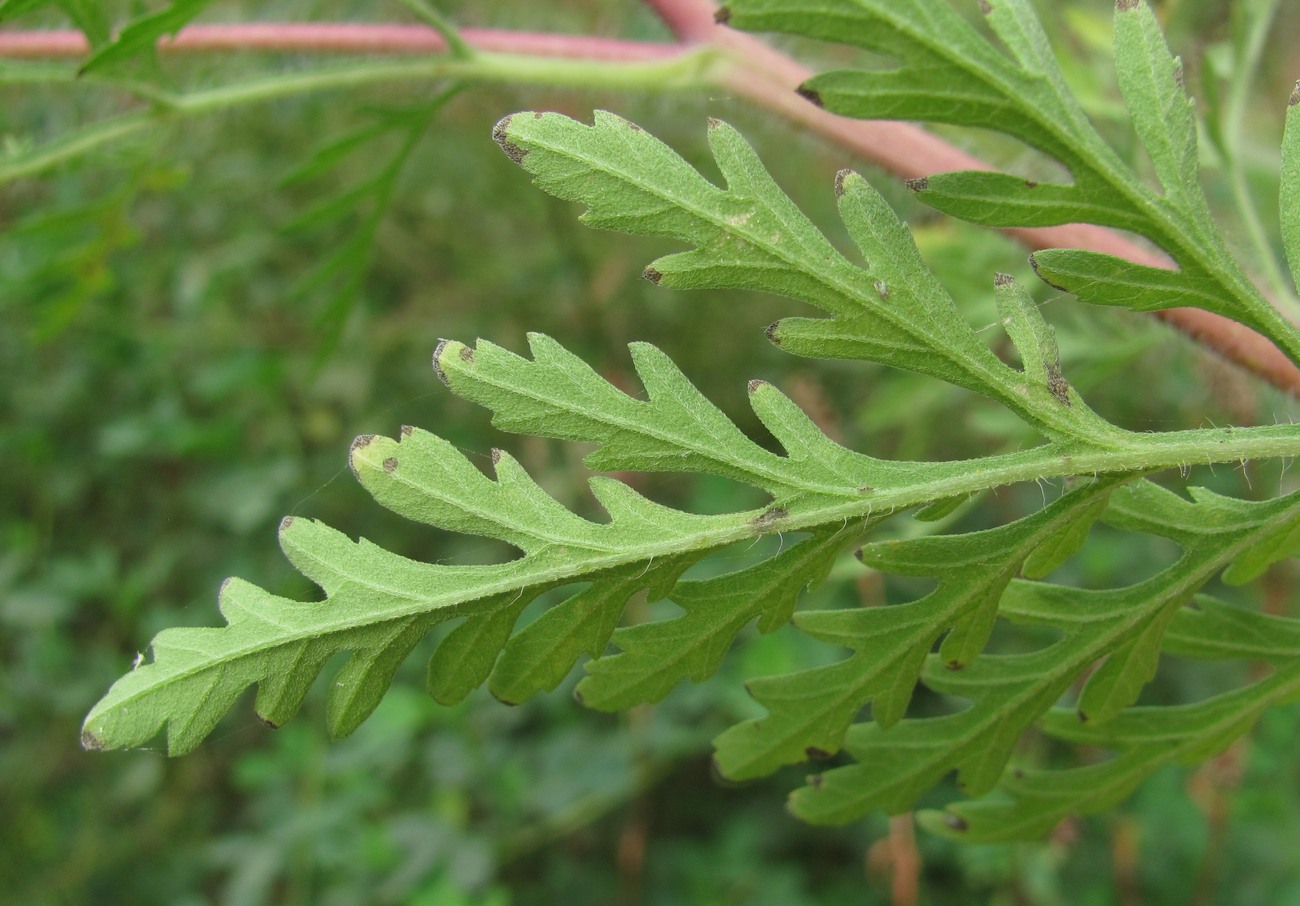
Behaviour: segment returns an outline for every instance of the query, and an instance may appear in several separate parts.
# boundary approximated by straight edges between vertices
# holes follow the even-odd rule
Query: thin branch
[[[427,26],[353,23],[251,23],[230,25],[197,25],[185,27],[178,35],[158,42],[161,52],[218,52],[241,51],[334,53],[347,54],[425,54],[446,52],[447,44],[437,32]],[[649,61],[677,55],[683,50],[680,44],[506,30],[466,28],[459,34],[475,50],[544,56],[616,61]],[[0,58],[39,59],[85,56],[90,47],[81,31],[0,31]]]

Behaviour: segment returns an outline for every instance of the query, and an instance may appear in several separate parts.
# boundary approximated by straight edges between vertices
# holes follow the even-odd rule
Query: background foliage
[[[618,109],[709,171],[703,117],[721,116],[744,131],[789,193],[823,229],[838,229],[829,185],[844,156],[771,123],[728,98],[648,98],[476,88],[428,116],[433,89],[417,86],[290,100],[186,122],[0,193],[0,456],[0,652],[0,870],[17,902],[333,903],[804,902],[889,901],[883,874],[890,839],[883,819],[831,830],[796,824],[780,807],[791,775],[736,789],[720,789],[708,775],[708,739],[753,711],[740,682],[818,656],[790,632],[750,639],[717,680],[620,717],[580,710],[561,692],[506,710],[481,693],[451,711],[432,704],[414,682],[398,682],[373,718],[349,739],[331,745],[312,719],[269,735],[242,705],[197,753],[173,762],[157,751],[91,756],[75,746],[81,716],[150,636],[165,626],[212,624],[219,581],[242,574],[283,595],[313,594],[270,541],[281,514],[309,514],[403,554],[471,562],[495,556],[491,545],[413,528],[371,504],[342,462],[352,436],[426,424],[476,456],[505,445],[563,502],[591,510],[572,446],[499,435],[481,411],[443,391],[427,365],[438,336],[485,337],[522,353],[526,329],[553,335],[616,383],[628,374],[627,341],[659,344],[745,430],[758,427],[744,402],[745,381],[760,376],[786,389],[847,445],[894,458],[950,458],[989,450],[1000,413],[905,372],[810,362],[776,354],[760,334],[784,309],[761,295],[653,291],[639,276],[654,244],[582,229],[569,206],[534,191],[489,141],[493,122],[513,109],[555,109],[586,120],[592,107]],[[1300,895],[1292,842],[1300,836],[1299,728],[1293,711],[1270,713],[1252,738],[1197,771],[1167,769],[1115,814],[1066,824],[1045,844],[962,848],[921,837],[928,900],[959,903],[975,892],[996,902],[1285,902]],[[1108,418],[1135,430],[1288,420],[1296,408],[1139,317],[1078,307],[1033,281],[1021,248],[910,205],[901,187],[890,196],[973,325],[993,324],[991,273],[1007,270],[1033,289],[1059,331],[1066,373]],[[1043,10],[1076,89],[1105,128],[1124,134],[1107,55],[1110,9],[1084,0]],[[666,38],[654,17],[634,4],[500,4],[461,4],[457,22]],[[0,135],[11,144],[56,134],[113,96],[7,87],[0,95]],[[1233,26],[1217,4],[1184,0],[1162,7],[1170,43],[1192,64],[1228,54]],[[1170,555],[1115,540],[1078,567],[1088,584],[1132,582]],[[1242,155],[1259,198],[1275,197],[1276,103],[1246,128]],[[735,506],[728,482],[677,476],[645,480],[657,498],[705,513]],[[1265,51],[1259,95],[1282,99],[1297,68],[1295,11],[1286,11]],[[374,12],[341,2],[285,2],[256,5],[265,19],[334,20]],[[1280,475],[1255,468],[1198,474],[1199,482],[1238,496],[1268,496]],[[379,124],[384,134],[330,166],[306,167],[333,139]],[[1164,669],[1152,693],[1181,701],[1213,688],[1207,676]],[[1294,576],[1278,570],[1263,589],[1265,609],[1297,616]],[[985,507],[1002,523],[1042,504],[1034,488],[1001,493]],[[216,85],[240,67],[236,58],[166,61]],[[917,590],[852,573],[869,600],[908,600]],[[1232,193],[1208,150],[1213,197],[1227,209]],[[989,157],[1014,152],[994,138],[963,136]],[[239,19],[252,8],[215,3],[212,15]]]

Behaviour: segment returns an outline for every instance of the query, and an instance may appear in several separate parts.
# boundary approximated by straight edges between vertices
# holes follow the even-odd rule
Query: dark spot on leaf
[[[781,322],[777,321],[769,325],[764,331],[767,339],[775,345],[779,346],[781,341],[776,335]]]
[[[544,114],[540,111],[534,111],[533,116],[535,120],[539,120],[543,118]]]
[[[810,787],[816,790],[822,787],[824,780],[824,774],[814,774],[807,777],[807,782]]]
[[[400,429],[400,433],[403,438],[408,438],[413,434],[414,428],[409,425],[403,425]]]
[[[282,533],[288,531],[294,521],[294,516],[285,516],[281,521],[278,531]]]
[[[945,667],[950,671],[957,671],[963,669],[965,665],[959,660],[954,659],[946,662]]]
[[[441,382],[449,386],[447,377],[440,365],[440,357],[443,350],[450,340],[446,339],[440,339],[433,353],[432,360],[433,369],[436,375]]]
[[[641,127],[634,123],[629,122],[625,121],[627,125],[631,131],[639,133],[644,131]]]
[[[905,180],[905,184],[908,189],[915,192],[920,192],[928,190],[928,177],[920,177],[922,178],[909,179]]]
[[[1080,722],[1087,723],[1088,721],[1088,716],[1082,709],[1077,710],[1076,714]]]
[[[1048,380],[1048,388],[1054,398],[1067,407],[1071,406],[1069,395],[1069,385],[1063,376],[1058,364],[1046,363],[1046,369]]]
[[[88,730],[83,730],[80,737],[80,742],[83,749],[89,751],[103,751],[106,747],[104,743],[95,734]]]
[[[274,730],[278,730],[281,725],[260,714],[255,715],[261,723],[268,728]]]
[[[863,548],[860,547],[855,550],[853,554],[859,561],[863,560],[864,553]]]
[[[888,300],[890,294],[890,290],[885,280],[878,280],[874,282],[873,286],[876,292],[882,301]]]
[[[805,747],[805,754],[807,758],[811,760],[822,761],[828,760],[832,757],[832,753],[814,746]]]
[[[1035,256],[1031,254],[1029,261],[1036,274],[1043,282],[1057,290],[1067,293],[1071,291],[1066,287],[1052,282],[1046,279],[1039,270],[1039,266]]]
[[[748,393],[752,394],[758,391],[762,387],[768,384],[767,381],[759,379],[749,380],[747,387]]]
[[[643,278],[654,284],[658,285],[662,279],[662,273],[653,267],[646,267],[642,273]]]
[[[722,121],[714,117],[707,117],[707,127],[711,130],[718,127],[722,125]]]
[[[951,829],[957,831],[966,831],[969,826],[967,821],[959,816],[949,813],[944,816],[944,823]]]
[[[1031,189],[1036,188],[1039,184],[1036,180],[1026,179],[1024,183],[1026,187]]]
[[[856,489],[858,493],[869,493],[874,491],[876,489],[874,487],[867,485],[859,486]]]
[[[725,25],[729,22],[731,14],[730,9],[725,5],[718,8],[714,14],[714,20],[716,24]]]
[[[1014,284],[1014,278],[1008,274],[1000,272],[995,274],[995,287],[1004,287]]]
[[[475,356],[474,351],[471,347],[465,346],[459,350],[459,356],[462,361],[473,364]]]
[[[844,193],[844,180],[853,172],[847,168],[839,170],[836,174],[834,182],[834,193],[837,198],[842,197]]]
[[[1300,105],[1300,80],[1298,80],[1289,98],[1288,105],[1290,107],[1294,107]]]
[[[1023,769],[1019,768],[1015,768],[1012,772],[1013,777],[1017,779],[1022,779],[1025,777],[1025,773]]]
[[[387,457],[382,464],[383,468],[386,473],[392,473],[397,469],[398,461],[395,457]]]
[[[754,524],[758,529],[763,529],[772,525],[782,519],[786,518],[789,514],[787,508],[776,506],[768,509],[754,519]]]
[[[1137,8],[1139,4],[1140,0],[1117,0],[1116,5],[1117,12],[1127,12]]]
[[[1175,82],[1177,86],[1180,90],[1184,88],[1184,69],[1180,58],[1175,58],[1174,63],[1174,69],[1173,73]]]
[[[824,108],[824,104],[818,92],[804,85],[799,86],[796,90],[797,94],[810,102],[818,108]]]
[[[493,138],[512,161],[517,164],[521,163],[528,151],[507,139],[507,132],[512,116],[506,116],[497,123],[493,130]]]
[[[490,458],[493,465],[495,466],[499,464],[503,455],[503,451],[495,447],[490,450]]]
[[[992,12],[993,8],[989,0],[980,0],[979,7],[982,14],[987,15]]]

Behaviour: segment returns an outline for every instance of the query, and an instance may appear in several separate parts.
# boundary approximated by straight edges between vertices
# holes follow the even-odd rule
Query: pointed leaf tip
[[[799,86],[796,90],[797,94],[810,102],[815,106],[819,108],[824,108],[824,103],[819,93],[805,84]]]
[[[440,359],[442,353],[448,343],[453,342],[447,339],[439,339],[432,356],[432,366],[436,376],[443,384],[449,386],[447,377],[441,366]]]

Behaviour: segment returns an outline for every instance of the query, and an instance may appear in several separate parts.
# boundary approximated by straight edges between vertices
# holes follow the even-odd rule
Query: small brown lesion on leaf
[[[852,170],[845,168],[840,170],[835,174],[834,185],[834,194],[836,198],[842,197],[845,191],[844,186],[845,180],[852,174]]]
[[[808,87],[806,83],[796,89],[797,94],[810,102],[815,106],[819,108],[824,108],[824,103],[819,93],[815,89]]]
[[[781,321],[776,321],[766,327],[764,331],[766,338],[772,343],[779,346],[781,341],[776,335],[780,325]]]
[[[355,462],[355,458],[357,453],[369,445],[374,439],[375,435],[371,434],[366,434],[355,437],[350,447],[348,457],[348,465],[356,478],[360,479],[359,473]],[[286,517],[286,521],[281,526],[282,530],[287,527],[287,521],[293,517]]]
[[[287,532],[294,522],[295,517],[291,515],[284,517],[281,521],[279,527],[279,533]],[[225,587],[225,583],[223,583],[222,590],[224,591]]]
[[[1135,9],[1138,7],[1140,0],[1116,0],[1115,7],[1117,12],[1127,12]]]
[[[653,267],[646,267],[643,272],[642,277],[657,286],[662,280],[662,273]]]
[[[400,433],[402,438],[409,438],[413,434],[414,428],[409,425],[402,425],[400,429]]]
[[[873,286],[881,301],[889,300],[890,290],[885,280],[875,280]]]
[[[495,466],[499,464],[504,454],[502,450],[494,447],[490,451],[490,459],[493,466]]]
[[[1069,385],[1061,372],[1059,365],[1050,362],[1045,365],[1047,374],[1049,391],[1056,400],[1066,407],[1072,407],[1069,395]]]
[[[1290,107],[1300,106],[1300,80],[1298,80],[1289,98],[1288,105]]]
[[[1038,261],[1032,253],[1028,259],[1037,277],[1048,285],[1057,290],[1066,293],[1071,292],[1068,288],[1050,281],[1040,271]]]
[[[1005,287],[1014,284],[1015,280],[1010,274],[999,272],[995,274],[995,287]]]
[[[979,0],[979,6],[980,12],[984,15],[988,15],[993,11],[993,7],[989,0]]]
[[[910,190],[914,192],[920,192],[928,190],[928,177],[919,177],[905,180],[905,186]]]
[[[807,779],[808,786],[815,790],[822,787],[824,780],[824,775],[819,773],[819,774],[810,775]]]
[[[943,822],[952,830],[961,832],[968,830],[969,825],[966,820],[955,814],[949,813],[944,815]]]
[[[104,751],[107,747],[103,741],[91,731],[87,729],[83,729],[80,738],[80,742],[83,749],[87,751]]]
[[[1024,184],[1027,188],[1032,189],[1037,188],[1039,184],[1038,181],[1031,179],[1025,179]]]
[[[759,379],[753,379],[748,382],[747,387],[747,391],[750,395],[756,393],[761,387],[766,386],[769,382]]]
[[[714,23],[721,25],[726,25],[730,20],[731,10],[725,5],[718,8],[714,14]]]
[[[832,753],[815,746],[809,746],[805,748],[805,755],[809,760],[820,761],[825,761],[833,757]]]
[[[510,141],[507,134],[513,114],[500,119],[493,130],[493,138],[512,161],[518,165],[529,152]]]
[[[473,348],[463,345],[459,351],[459,358],[466,363],[474,363],[475,355]]]
[[[784,507],[780,506],[773,506],[757,516],[753,521],[754,526],[761,530],[768,528],[781,520],[786,518],[789,514],[788,510]]]
[[[280,724],[257,712],[256,717],[261,723],[269,729],[276,730],[280,729]]]
[[[382,465],[385,472],[390,474],[396,470],[398,466],[398,461],[396,457],[388,457],[383,461]]]

